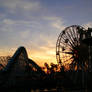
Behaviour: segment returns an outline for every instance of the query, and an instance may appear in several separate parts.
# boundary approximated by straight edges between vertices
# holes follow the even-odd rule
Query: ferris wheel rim
[[[60,43],[59,42],[62,39],[63,34],[65,34],[64,32],[66,32],[69,28],[74,28],[75,27],[75,28],[78,28],[78,27],[84,31],[86,29],[79,25],[74,25],[67,27],[64,30],[61,31],[61,33],[59,35],[56,43],[56,58],[58,63],[62,63],[58,61],[62,61],[60,60],[59,46],[60,46]],[[57,58],[57,56],[59,57]],[[59,59],[59,60],[58,59]]]

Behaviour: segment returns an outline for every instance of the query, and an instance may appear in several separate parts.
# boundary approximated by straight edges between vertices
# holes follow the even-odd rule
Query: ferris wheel
[[[60,33],[56,43],[56,57],[58,64],[62,66],[69,65],[70,68],[73,69],[74,69],[76,66],[78,70],[79,69],[83,68],[82,65],[86,68],[87,68],[88,58],[88,46],[82,42],[81,35],[81,33],[85,32],[86,30],[82,27],[78,25],[74,25],[70,26],[66,28]]]

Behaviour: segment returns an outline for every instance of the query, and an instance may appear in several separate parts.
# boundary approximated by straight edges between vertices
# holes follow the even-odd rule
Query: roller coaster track
[[[32,60],[28,58],[27,52],[25,48],[23,47],[19,47],[15,53],[11,58],[12,59],[9,59],[8,63],[0,72],[0,86],[3,85],[12,84],[12,85],[16,83],[16,79],[17,77],[22,79],[26,78],[31,75],[32,78],[33,75],[32,73],[33,71],[36,77],[40,76],[39,77],[46,75],[44,71],[42,71],[41,67],[40,67]],[[29,67],[30,63],[36,70],[36,72],[32,70],[30,70],[30,66]],[[30,71],[32,72],[30,73],[29,71]]]

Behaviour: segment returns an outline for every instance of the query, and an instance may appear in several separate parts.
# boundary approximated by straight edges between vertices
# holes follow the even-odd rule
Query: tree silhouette
[[[45,62],[44,65],[46,69],[46,73],[49,74],[50,72],[50,68],[47,62]]]

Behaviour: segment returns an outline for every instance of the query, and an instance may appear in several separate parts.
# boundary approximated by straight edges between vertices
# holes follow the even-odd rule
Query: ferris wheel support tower
[[[81,34],[82,36],[81,35],[82,39],[83,43],[84,43],[88,45],[89,56],[88,60],[89,58],[88,63],[88,71],[91,72],[92,72],[92,54],[91,56],[92,52],[91,50],[92,46],[92,28],[87,28],[89,29],[85,31],[87,32]]]

